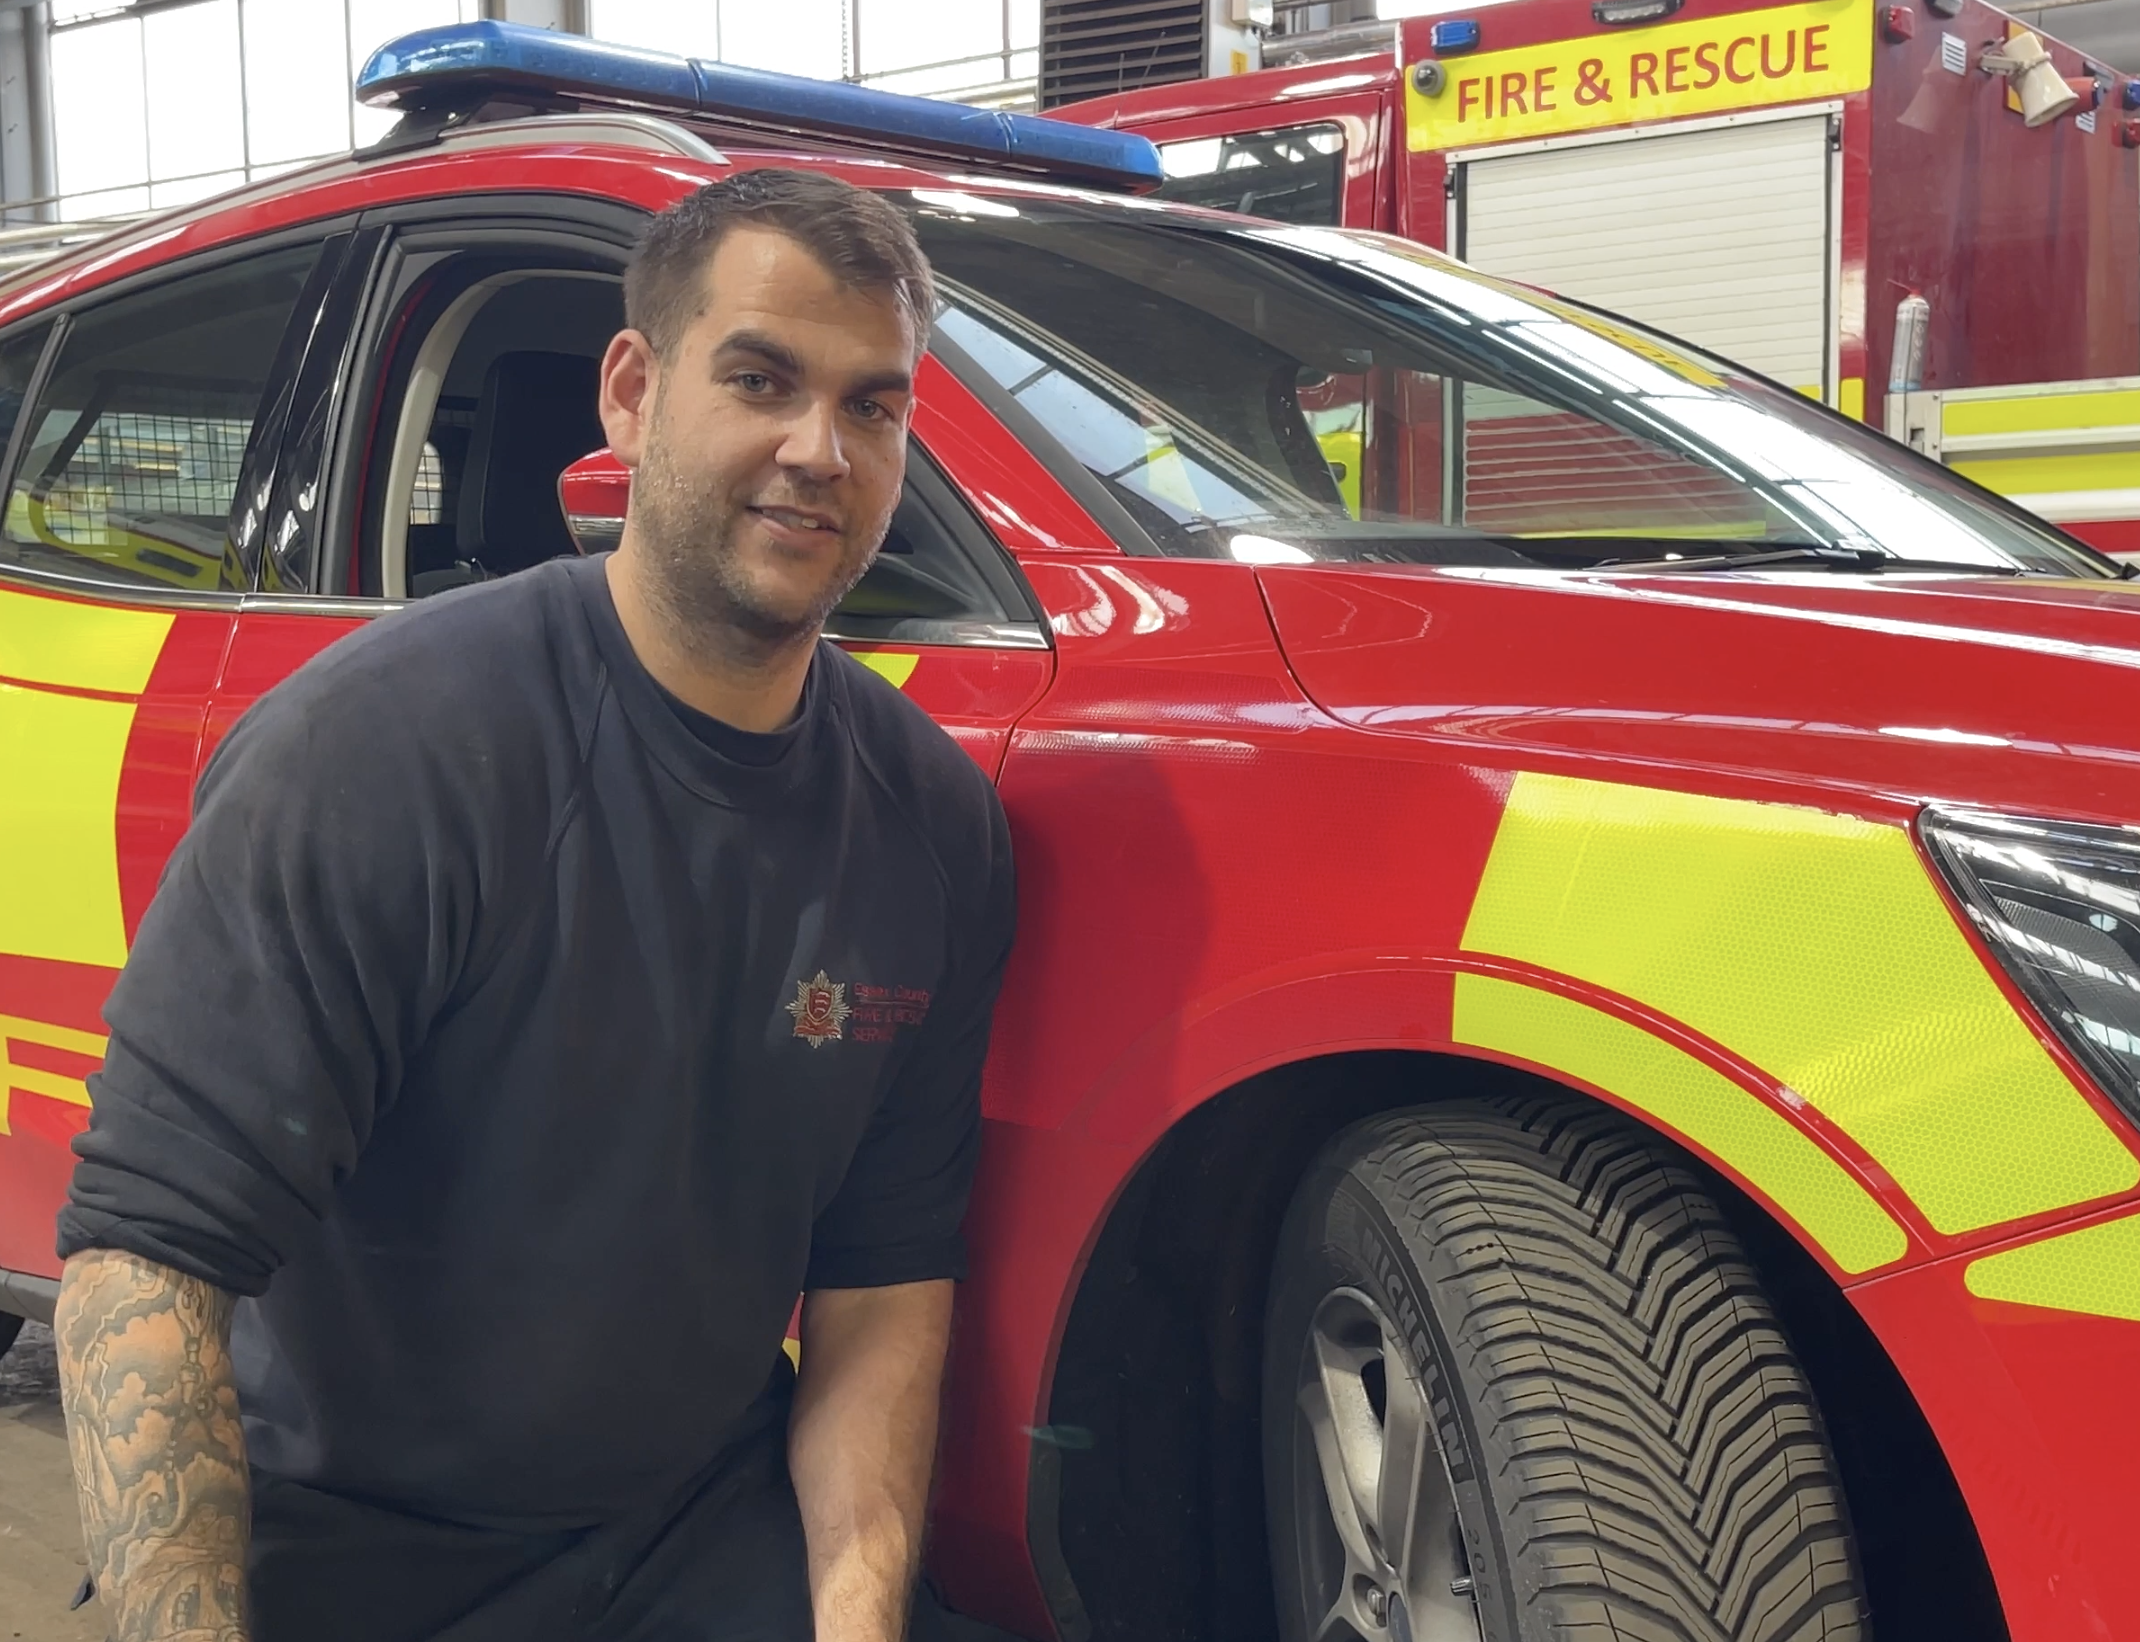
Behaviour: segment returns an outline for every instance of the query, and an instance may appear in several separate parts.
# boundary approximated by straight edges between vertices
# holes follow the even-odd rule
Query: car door
[[[106,1046],[99,1013],[169,854],[186,823],[205,714],[249,578],[242,523],[262,449],[276,443],[289,381],[349,243],[333,224],[221,250],[87,293],[0,336],[0,403],[9,425],[6,500],[0,507],[0,800],[0,1116],[0,1281],[35,1295],[56,1273],[51,1225],[72,1168],[68,1142],[88,1121],[87,1079]]]
[[[557,497],[562,470],[603,443],[594,405],[596,365],[622,320],[621,273],[644,214],[607,202],[522,195],[418,202],[368,213],[362,224],[385,235],[339,386],[314,389],[333,435],[285,439],[267,533],[314,545],[307,560],[286,566],[276,587],[246,602],[212,718],[211,743],[265,689],[360,622],[469,582],[513,573],[560,554],[598,550],[615,539],[590,520],[575,520],[586,540],[574,540]],[[994,773],[1015,718],[1044,691],[1053,663],[1047,629],[1003,547],[931,442],[966,456],[956,410],[929,408],[925,390],[903,499],[880,559],[829,621],[828,634],[909,695]],[[296,525],[284,522],[308,495],[315,509]]]

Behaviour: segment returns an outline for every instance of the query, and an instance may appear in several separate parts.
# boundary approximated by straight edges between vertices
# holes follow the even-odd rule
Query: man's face
[[[868,566],[884,537],[901,489],[917,342],[902,311],[888,295],[846,288],[799,242],[769,229],[739,228],[724,236],[704,274],[703,309],[661,360],[636,331],[614,339],[603,367],[602,416],[615,454],[635,471],[629,533],[670,613],[691,631],[728,629],[773,646],[812,634]]]

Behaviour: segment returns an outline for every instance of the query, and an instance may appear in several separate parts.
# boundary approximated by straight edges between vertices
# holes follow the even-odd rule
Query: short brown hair
[[[668,359],[685,329],[705,307],[705,272],[722,239],[734,228],[750,226],[776,231],[795,239],[847,287],[889,296],[909,318],[918,348],[925,345],[934,310],[934,285],[929,265],[904,214],[879,195],[819,172],[769,168],[743,171],[700,188],[651,220],[625,273],[624,290],[626,325],[645,334],[660,357]]]

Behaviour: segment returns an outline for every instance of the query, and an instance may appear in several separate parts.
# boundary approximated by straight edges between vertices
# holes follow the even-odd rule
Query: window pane
[[[61,194],[84,194],[148,181],[147,124],[142,96],[141,23],[131,18],[54,34],[51,43],[54,115],[58,185]],[[143,209],[148,203],[145,193],[136,204],[115,206],[103,201],[90,214],[107,214],[114,209]]]
[[[44,394],[6,506],[0,559],[78,574],[86,579],[200,588],[236,586],[242,578],[226,567],[226,528],[241,463],[274,356],[318,250],[312,245],[213,270],[94,308],[75,320]]]
[[[1344,146],[1342,129],[1335,125],[1318,125],[1271,132],[1182,141],[1161,145],[1161,158],[1168,177],[1156,194],[1162,198],[1296,223],[1333,226],[1341,221]]]
[[[856,0],[862,73],[871,75],[996,53],[996,66],[966,64],[960,83],[970,85],[1001,78],[1000,54],[1004,46],[1002,0]]]
[[[209,1],[151,15],[143,20],[150,175],[153,180],[192,178],[242,167],[245,158],[238,28],[237,0]],[[157,205],[180,202],[159,192]]]
[[[975,62],[921,68],[871,76],[867,83],[878,88],[910,95],[954,98],[986,92],[1003,84],[1003,58],[999,55],[992,55]]]
[[[186,177],[177,181],[156,183],[148,190],[150,206],[158,211],[201,200],[241,186],[248,180],[242,169]]]
[[[63,194],[58,202],[61,221],[72,223],[95,221],[102,218],[129,215],[150,210],[152,203],[151,191],[146,185],[76,194]]]
[[[844,19],[843,0],[784,0],[775,6],[759,0],[721,0],[722,59],[727,62],[816,78],[839,79],[843,71]]]
[[[721,53],[721,22],[717,0],[593,0],[589,28],[597,39],[697,57],[718,58]]]
[[[347,54],[342,0],[243,0],[244,51],[250,161],[255,164],[303,158],[342,151],[351,146],[350,95],[352,73]]]

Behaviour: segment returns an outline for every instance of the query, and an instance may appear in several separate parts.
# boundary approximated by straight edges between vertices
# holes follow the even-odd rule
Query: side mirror
[[[568,529],[581,555],[610,551],[619,545],[630,496],[631,472],[606,446],[566,466],[558,481],[558,496]]]

